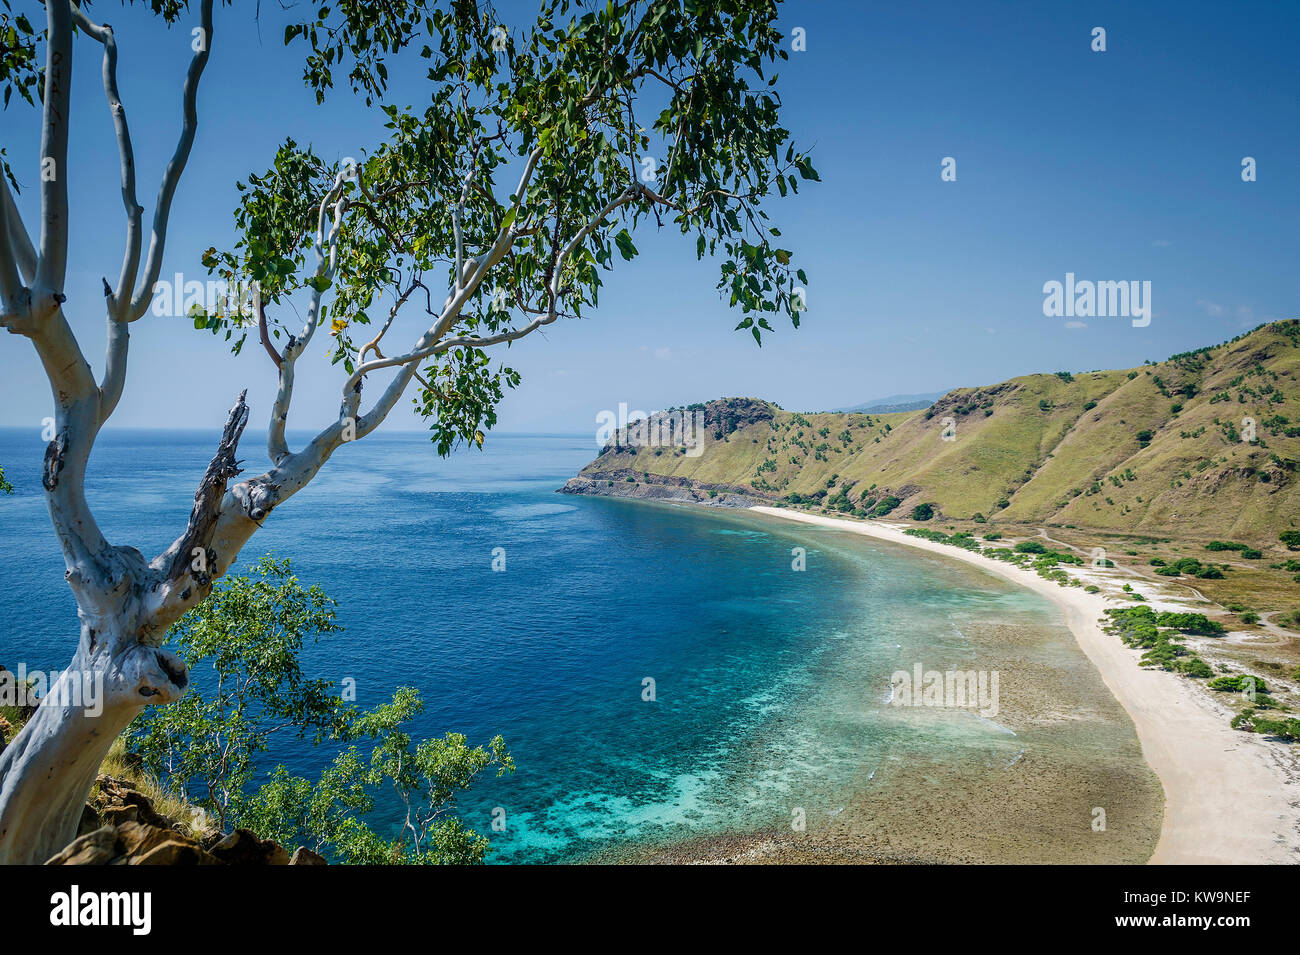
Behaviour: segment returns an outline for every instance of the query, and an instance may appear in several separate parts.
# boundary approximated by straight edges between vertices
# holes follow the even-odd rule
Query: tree
[[[232,249],[207,251],[202,264],[237,290],[233,300],[195,315],[195,325],[226,337],[237,351],[254,333],[279,384],[269,419],[267,471],[241,480],[236,449],[251,412],[242,394],[232,408],[185,527],[169,548],[148,560],[137,548],[105,540],[85,499],[86,463],[126,384],[130,326],[145,316],[163,264],[170,209],[198,131],[198,93],[215,35],[213,0],[150,0],[149,9],[171,25],[196,14],[192,59],[182,86],[183,122],[147,229],[138,200],[132,134],[118,91],[117,34],[71,0],[46,0],[43,32],[2,0],[0,85],[42,111],[37,241],[19,216],[8,166],[0,186],[0,325],[31,342],[52,386],[56,435],[45,452],[42,484],[80,615],[79,646],[62,680],[103,681],[103,715],[43,704],[0,758],[0,862],[42,862],[70,840],[98,766],[112,741],[146,705],[178,700],[189,682],[184,660],[161,646],[170,625],[203,600],[259,527],[317,474],[338,447],[371,434],[411,388],[442,455],[458,442],[481,443],[504,389],[520,383],[513,369],[491,363],[490,351],[596,307],[602,272],[638,255],[632,234],[651,225],[693,237],[696,256],[721,258],[719,288],[758,342],[779,314],[799,323],[805,280],[768,220],[764,201],[818,175],[782,126],[774,65],[785,58],[775,0],[543,0],[535,21],[520,30],[475,0],[398,0],[380,5],[351,1],[322,7],[284,32],[286,48],[305,51],[304,79],[322,105],[336,95],[336,80],[386,115],[387,137],[349,162],[329,162],[293,141],[285,141],[266,172],[247,176],[235,218],[239,237]],[[97,47],[115,132],[125,214],[126,249],[116,282],[103,281],[108,343],[103,379],[97,380],[66,318],[67,309],[89,307],[65,295],[70,223],[68,168],[73,52]],[[341,375],[340,405],[306,446],[291,449],[286,434],[297,362],[322,330]],[[388,103],[388,61],[399,55],[424,58],[429,103],[421,111]],[[384,337],[413,322],[411,345],[385,351]],[[307,319],[295,333],[281,323],[297,306]]]
[[[354,744],[340,753],[315,785],[280,766],[250,800],[244,819],[257,833],[285,844],[310,844],[317,852],[331,850],[349,864],[475,864],[483,862],[490,848],[489,840],[464,825],[454,813],[457,794],[469,788],[477,774],[494,767],[498,776],[514,771],[514,764],[500,735],[490,740],[486,747],[468,747],[465,735],[453,733],[415,743],[402,726],[421,711],[424,703],[412,688],[400,688],[391,701],[347,722],[342,737],[378,739],[367,762]],[[390,789],[406,812],[396,837],[386,840],[367,825],[363,818],[375,807],[373,791],[381,787]]]
[[[3,467],[0,467],[0,493],[12,494],[13,490],[12,486],[5,478]]]
[[[254,776],[256,759],[278,732],[320,737],[339,730],[348,715],[330,681],[305,679],[298,657],[305,640],[336,632],[334,604],[316,585],[305,589],[291,573],[289,561],[265,557],[254,566],[251,576],[226,577],[202,604],[187,612],[171,630],[178,651],[189,671],[204,663],[216,682],[208,695],[193,689],[177,702],[148,712],[131,724],[126,733],[126,749],[141,760],[142,766],[174,791],[215,816],[221,828],[242,812],[247,786]]]
[[[126,750],[173,793],[215,816],[219,827],[242,826],[287,845],[306,843],[355,863],[475,863],[483,861],[490,844],[453,815],[456,796],[487,768],[509,773],[515,766],[500,735],[483,747],[469,747],[462,733],[415,743],[403,727],[424,709],[417,690],[399,687],[391,701],[364,712],[340,699],[330,682],[305,678],[298,659],[305,641],[338,632],[333,601],[316,586],[304,588],[291,572],[289,561],[265,557],[254,566],[251,576],[228,577],[172,628],[177,647],[190,671],[205,665],[216,680],[208,693],[192,689],[176,703],[146,711],[126,730]],[[314,785],[279,766],[258,790],[251,786],[261,774],[257,761],[275,735],[288,732],[317,744],[328,739],[350,743]],[[375,806],[374,789],[390,787],[406,810],[405,822],[394,839],[382,839],[363,819]],[[361,758],[355,740],[375,742],[368,763]]]

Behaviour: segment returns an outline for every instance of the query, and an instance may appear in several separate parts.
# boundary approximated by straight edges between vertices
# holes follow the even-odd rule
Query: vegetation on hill
[[[941,519],[1043,523],[1101,529],[1201,535],[1218,538],[1245,559],[1260,559],[1263,544],[1300,547],[1300,320],[1267,324],[1231,341],[1128,370],[1035,374],[988,386],[954,390],[923,411],[893,414],[797,413],[754,399],[729,399],[704,405],[709,419],[703,453],[692,457],[681,447],[608,447],[581,474],[592,479],[612,471],[668,476],[701,485],[737,488],[757,498],[863,517],[905,515],[926,504]]]

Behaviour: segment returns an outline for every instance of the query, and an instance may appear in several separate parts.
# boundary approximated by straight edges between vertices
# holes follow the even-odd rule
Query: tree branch
[[[34,307],[41,319],[47,318],[64,299],[63,288],[66,275],[68,235],[68,170],[67,165],[72,69],[72,14],[69,0],[50,0],[45,4],[47,12],[47,52],[45,76],[41,152],[41,185],[42,215],[38,262],[33,284]]]
[[[11,262],[16,265],[22,281],[29,283],[34,281],[37,262],[37,254],[29,234],[22,220],[13,198],[8,181],[0,175],[0,219],[5,223],[0,231],[0,249],[6,250],[6,254],[0,257],[6,265]]]
[[[200,18],[202,44],[192,58],[183,89],[183,126],[176,149],[166,168],[160,187],[143,278],[130,303],[127,320],[136,321],[146,313],[160,271],[171,205],[177,185],[187,163],[197,128],[197,93],[200,80],[208,59],[213,36],[212,0],[201,0]]]
[[[613,199],[572,236],[563,248],[554,257],[549,270],[550,307],[545,314],[522,327],[486,337],[475,337],[440,340],[420,346],[405,354],[383,359],[375,359],[358,367],[349,382],[355,387],[368,372],[388,367],[413,364],[456,347],[480,348],[514,341],[524,337],[542,326],[553,323],[558,317],[559,282],[563,264],[572,251],[616,209],[632,201],[640,192],[639,185],[632,185]],[[482,275],[476,273],[476,284],[482,280]]]
[[[260,342],[278,369],[282,366],[283,359],[270,341],[265,308],[261,298],[260,289],[254,282],[252,290],[253,306],[258,318],[258,329]]]
[[[122,197],[127,221],[126,244],[123,262],[117,287],[107,296],[111,320],[125,321],[130,305],[130,299],[139,265],[142,242],[141,236],[143,209],[138,202],[136,192],[136,175],[133,146],[124,108],[120,98],[117,80],[117,48],[113,28],[107,24],[98,25],[91,21],[78,5],[74,4],[73,13],[77,27],[104,46],[103,69],[103,85],[114,125],[119,154]]]
[[[151,561],[149,567],[155,577],[148,601],[151,631],[140,635],[143,641],[160,641],[169,626],[189,608],[207,597],[214,581],[221,576],[257,525],[252,524],[239,540],[224,553],[218,550],[218,533],[232,496],[227,490],[229,480],[241,472],[236,455],[239,441],[250,417],[244,390],[230,411],[217,450],[207,468],[195,494],[193,508],[185,531],[167,550]]]
[[[308,346],[318,326],[324,285],[332,280],[337,264],[337,245],[342,216],[347,207],[346,198],[342,197],[344,178],[341,172],[336,177],[333,187],[322,200],[318,209],[318,227],[314,245],[317,257],[317,265],[312,277],[307,319],[299,336],[291,336],[284,347],[279,366],[279,382],[268,430],[268,454],[273,464],[278,464],[290,454],[285,434],[288,414],[292,400],[296,360]],[[333,203],[333,215],[328,234],[325,230],[327,210]],[[264,316],[259,290],[255,288],[255,308]]]

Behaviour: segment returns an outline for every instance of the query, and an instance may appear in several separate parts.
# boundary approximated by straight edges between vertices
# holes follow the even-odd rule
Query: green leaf
[[[638,254],[627,229],[623,229],[615,237],[616,244],[624,260],[631,260],[634,256]]]

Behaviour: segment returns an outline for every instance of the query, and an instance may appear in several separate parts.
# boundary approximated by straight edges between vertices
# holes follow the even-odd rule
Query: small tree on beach
[[[234,246],[204,253],[203,266],[249,296],[192,316],[197,328],[225,335],[236,350],[253,337],[279,387],[268,416],[267,469],[244,477],[237,449],[251,411],[242,394],[234,403],[184,529],[155,557],[105,538],[86,499],[85,475],[95,442],[126,388],[131,325],[147,315],[163,267],[171,206],[199,132],[200,92],[216,32],[213,0],[125,1],[132,14],[181,23],[193,54],[180,90],[183,119],[148,222],[139,200],[132,128],[118,89],[118,67],[143,62],[85,2],[0,0],[0,78],[5,104],[26,102],[42,112],[41,136],[21,158],[23,170],[39,171],[39,220],[29,229],[14,198],[19,181],[6,164],[0,179],[0,326],[29,342],[51,385],[55,436],[45,451],[41,484],[81,620],[76,651],[61,680],[102,683],[103,714],[44,703],[0,756],[0,863],[42,863],[72,839],[88,792],[110,744],[144,707],[182,697],[190,680],[183,658],[161,647],[170,626],[205,599],[254,533],[316,476],[339,446],[372,434],[404,395],[412,394],[442,455],[459,442],[481,444],[504,391],[520,378],[490,354],[559,320],[591,313],[605,272],[639,254],[633,237],[661,227],[682,234],[695,256],[721,259],[720,291],[756,340],[782,314],[798,322],[804,279],[768,221],[764,202],[817,176],[782,125],[773,69],[785,56],[775,0],[544,0],[533,22],[505,22],[488,3],[460,0],[314,5],[283,34],[289,52],[304,54],[304,81],[327,110],[343,85],[386,117],[386,138],[348,159],[332,160],[287,139],[264,171],[243,177]],[[67,174],[75,117],[70,71],[89,52],[97,56],[117,143],[103,154],[120,169],[126,245],[120,266],[69,259],[69,240],[87,196],[73,198]],[[315,410],[318,430],[307,444],[291,448],[286,429],[295,401],[295,367],[304,354],[323,345],[339,370],[338,407]],[[97,379],[66,316],[70,310],[102,309],[106,318],[107,360]],[[428,80],[423,107],[400,107],[390,98],[388,63],[398,56],[419,58]],[[73,301],[64,290],[69,267],[105,273],[102,302]],[[295,308],[306,320],[288,328]]]

